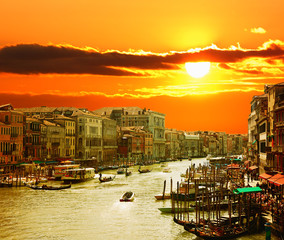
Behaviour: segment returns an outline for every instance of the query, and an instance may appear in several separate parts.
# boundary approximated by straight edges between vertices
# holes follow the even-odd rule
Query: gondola
[[[117,170],[117,174],[124,174],[125,172],[126,171],[122,168],[120,168]]]
[[[115,176],[111,177],[102,177],[101,173],[99,179],[99,180],[101,183],[105,182],[109,182],[114,180]]]
[[[171,199],[171,194],[170,193],[166,193],[163,195],[164,194],[155,195],[156,200],[160,200]]]
[[[133,173],[130,171],[129,172],[126,168],[125,175],[125,176],[129,176]]]
[[[4,182],[0,182],[0,187],[12,187],[12,183]]]
[[[203,239],[209,240],[210,239],[223,240],[237,238],[246,234],[254,232],[256,228],[257,222],[257,218],[253,218],[253,220],[251,220],[249,225],[243,224],[239,225],[239,217],[233,217],[231,220],[232,223],[230,225],[227,221],[229,220],[227,218],[223,218],[225,219],[223,223],[218,226],[209,227],[210,224],[208,223],[202,227],[202,226],[193,224],[195,223],[188,224],[184,224],[184,229],[191,233],[192,233],[199,237]],[[245,217],[242,217],[242,222]]]
[[[186,212],[193,212],[196,210],[193,208],[179,208],[175,207],[177,208],[167,207],[169,208],[165,207],[163,208],[157,208],[163,213],[174,213],[179,211]]]
[[[147,173],[152,171],[149,169],[141,169],[141,166],[139,166],[139,170],[138,168],[139,173]]]
[[[71,188],[71,184],[62,186],[53,186],[41,185],[43,186],[32,185],[26,184],[26,186],[32,189],[37,190],[59,190]]]
[[[129,191],[125,193],[124,193],[120,199],[121,202],[127,202],[135,200],[134,199],[134,193],[130,191]]]

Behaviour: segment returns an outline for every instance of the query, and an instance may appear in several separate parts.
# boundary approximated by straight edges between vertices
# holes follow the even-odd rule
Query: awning
[[[261,191],[263,190],[259,187],[247,187],[245,188],[238,188],[233,190],[234,194],[247,193],[263,192]]]
[[[43,161],[36,160],[34,161],[33,162],[33,163],[38,164],[46,163]]]
[[[283,185],[284,185],[284,177],[279,179],[278,178],[275,182],[274,180],[274,185],[278,186]]]
[[[239,169],[240,168],[239,164],[231,164],[226,166],[228,167],[226,168],[230,168]]]
[[[281,174],[277,174],[275,175],[268,179],[268,180],[270,183],[274,183],[275,181],[279,179],[284,178],[284,175]]]
[[[254,170],[258,168],[257,166],[253,166],[249,167],[249,170]]]
[[[272,177],[273,176],[265,173],[264,173],[260,175],[259,174],[259,178],[265,179],[266,180]]]

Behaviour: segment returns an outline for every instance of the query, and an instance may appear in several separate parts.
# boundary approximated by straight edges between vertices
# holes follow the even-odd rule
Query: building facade
[[[6,171],[10,171],[15,168],[15,165],[24,161],[23,157],[24,147],[23,143],[24,137],[24,126],[25,118],[23,113],[15,110],[11,104],[8,104],[0,106],[0,166]]]
[[[157,160],[165,159],[165,114],[153,111],[149,110],[151,109],[146,110],[146,108],[142,109],[138,107],[106,107],[93,111],[101,116],[105,116],[117,121],[117,125],[121,127],[126,127],[139,126],[144,127],[145,130],[151,132],[153,135],[153,157]]]

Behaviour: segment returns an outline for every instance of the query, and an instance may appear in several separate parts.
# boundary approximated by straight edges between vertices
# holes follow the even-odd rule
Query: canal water
[[[73,184],[72,188],[58,191],[38,191],[30,189],[26,187],[12,188],[4,188],[0,189],[0,224],[1,228],[0,235],[0,240],[80,240],[85,239],[106,240],[121,239],[125,240],[168,239],[178,240],[189,239],[198,239],[196,236],[184,230],[183,227],[173,223],[173,214],[163,214],[157,209],[160,207],[170,207],[170,200],[156,201],[154,195],[162,193],[164,180],[167,180],[167,193],[170,189],[170,179],[173,178],[173,188],[176,189],[176,182],[181,180],[180,174],[185,173],[186,169],[194,162],[196,166],[200,163],[204,163],[207,161],[203,158],[190,161],[186,160],[174,162],[169,162],[168,167],[173,171],[170,173],[163,173],[160,164],[149,166],[153,171],[149,173],[139,174],[137,166],[128,169],[133,172],[131,176],[117,175],[114,182],[100,183],[98,179],[98,174],[96,179],[83,183],[77,184]],[[133,191],[136,199],[132,202],[120,202],[119,199],[125,191]],[[265,232],[260,234],[247,236],[238,239],[246,240],[249,239],[265,239]],[[103,176],[116,174],[116,170],[103,171]],[[192,216],[194,219],[194,212]]]

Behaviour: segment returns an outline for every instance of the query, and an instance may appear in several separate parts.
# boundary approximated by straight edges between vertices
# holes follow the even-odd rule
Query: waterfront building
[[[8,104],[0,106],[0,165],[2,169],[7,172],[11,171],[11,170],[15,169],[15,165],[23,161],[23,142],[24,124],[25,118],[22,112],[16,111],[11,104]]]
[[[179,131],[181,130],[177,131],[178,134],[177,139],[178,137],[179,147],[179,151],[178,153],[177,158],[181,159],[184,158],[188,158],[188,153],[185,149],[184,143],[185,137],[184,131]]]
[[[184,144],[183,143],[185,153],[187,153],[187,157],[196,157],[201,156],[202,142],[199,135],[195,135],[186,133],[183,135],[185,135]]]
[[[254,96],[251,105],[251,112],[249,116],[248,123],[248,158],[252,161],[251,165],[255,165],[259,167],[259,173],[265,172],[264,168],[266,167],[267,158],[271,157],[271,154],[267,154],[267,149],[271,148],[269,138],[268,138],[270,130],[270,122],[267,116],[268,104],[267,93],[259,96]]]
[[[146,108],[142,109],[138,107],[105,107],[100,109],[93,111],[101,116],[105,116],[117,121],[117,125],[121,127],[143,126],[146,131],[150,131],[153,135],[153,157],[157,160],[164,159],[165,157],[165,114],[157,112],[150,110],[151,109],[146,110]]]
[[[45,120],[42,120],[41,129],[41,142],[42,152],[41,156],[42,160],[55,159],[63,159],[65,156],[64,146],[65,144],[65,127],[64,127],[57,123]]]
[[[265,85],[265,92],[268,96],[268,118],[270,123],[269,136],[269,146],[268,150],[267,169],[272,170],[283,172],[284,168],[284,109],[284,83],[281,83],[273,85]]]
[[[179,134],[177,130],[175,129],[166,129],[165,132],[165,137],[166,141],[165,146],[165,153],[166,159],[176,159],[180,157],[180,147]]]
[[[65,128],[65,134],[64,138],[65,138],[63,153],[64,158],[68,159],[69,158],[75,158],[75,131],[76,127],[75,124],[75,120],[71,118],[63,116],[64,115],[54,115],[54,117],[50,119],[46,119],[48,120],[58,124]]]
[[[27,117],[26,118],[25,130],[24,143],[24,150],[25,148],[24,154],[24,158],[29,161],[40,160],[41,156],[41,121],[35,118]]]
[[[118,149],[117,142],[117,128],[116,121],[109,118],[103,117],[102,118],[102,157],[104,165],[109,166],[113,165],[113,159],[116,157],[117,153],[117,147]]]
[[[91,159],[96,160],[97,163],[101,164],[102,160],[102,118],[90,112],[86,111],[77,111],[72,113],[73,120],[77,122],[76,131],[76,159],[86,160]]]
[[[142,127],[119,127],[118,130],[119,131],[118,138],[118,162],[127,162],[133,164],[138,162],[142,164],[146,163],[152,160],[153,150],[153,136],[151,132],[147,131]]]

